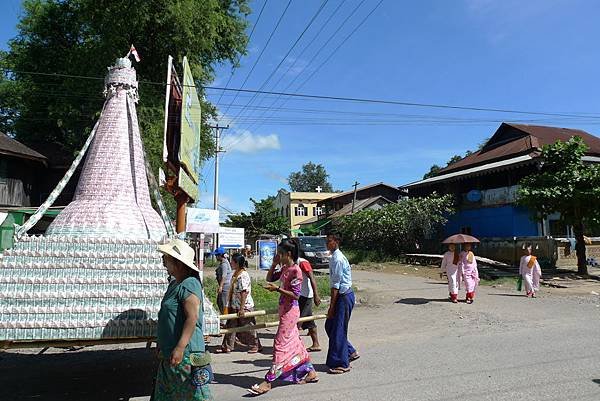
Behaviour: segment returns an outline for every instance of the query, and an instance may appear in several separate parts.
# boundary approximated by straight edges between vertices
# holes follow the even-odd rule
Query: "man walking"
[[[214,255],[219,263],[215,272],[218,285],[217,292],[217,304],[221,314],[225,314],[225,309],[228,303],[228,299],[230,284],[232,277],[232,268],[226,256],[226,251],[223,247],[219,247],[211,254]]]
[[[358,353],[348,340],[348,327],[351,313],[355,303],[355,297],[352,289],[351,268],[347,259],[339,249],[340,242],[340,236],[337,234],[329,234],[327,237],[327,247],[331,254],[331,258],[329,264],[331,299],[326,321],[325,328],[329,338],[329,346],[326,363],[329,368],[329,373],[334,374],[341,374],[350,371],[350,362],[359,358]]]

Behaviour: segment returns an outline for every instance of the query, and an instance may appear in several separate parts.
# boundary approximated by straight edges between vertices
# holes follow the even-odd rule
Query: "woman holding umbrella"
[[[472,244],[481,242],[477,238],[464,234],[457,234],[447,238],[442,242],[445,244],[463,244],[463,251],[459,254],[458,261],[454,255],[452,262],[457,261],[457,282],[465,281],[464,282],[466,289],[466,302],[469,304],[473,303],[476,288],[479,282],[479,278],[476,259],[472,251]],[[449,290],[450,288],[450,274],[449,277]]]
[[[472,304],[474,300],[475,290],[480,281],[478,273],[477,264],[474,253],[472,251],[472,243],[464,243],[463,250],[460,255],[459,266],[459,271],[466,288],[466,304]]]
[[[449,298],[452,303],[458,303],[458,273],[459,269],[458,266],[460,259],[460,255],[457,249],[455,244],[451,243],[452,244],[448,244],[448,251],[444,255],[442,260],[441,267],[442,272],[446,274],[448,282]],[[441,278],[442,273],[440,273]]]

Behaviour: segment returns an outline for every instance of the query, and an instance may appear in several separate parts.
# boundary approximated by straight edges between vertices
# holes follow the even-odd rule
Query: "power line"
[[[267,78],[263,82],[260,86],[258,90],[262,90],[279,69],[296,46],[300,41],[304,35],[312,25],[325,6],[329,0],[324,0],[318,9],[303,30],[275,68]],[[233,119],[234,119],[241,115],[245,109],[241,109]],[[247,105],[249,105],[253,102],[257,95],[256,95],[250,99]]]
[[[304,99],[334,101],[368,104],[380,104],[413,107],[469,111],[507,113],[513,114],[536,115],[555,117],[572,117],[579,118],[583,117],[596,119],[600,119],[600,115],[595,113],[585,112],[548,112],[517,110],[510,109],[469,106],[463,106],[443,104],[411,102],[370,98],[348,97],[285,92],[257,90],[238,88],[229,88],[210,86],[205,86],[204,89],[248,93],[256,93],[275,96],[279,95],[291,98],[300,98]],[[12,70],[4,68],[0,68],[6,71],[10,71],[14,73],[74,78],[100,80],[105,78],[65,74],[45,73]],[[153,85],[168,85],[164,82],[145,81],[138,82]]]
[[[299,91],[306,84],[335,54],[353,35],[368,19],[379,7],[383,2],[383,0],[380,0],[375,6],[361,21],[342,41],[316,69],[311,73],[309,77],[305,80],[296,88],[295,92]],[[259,123],[256,128],[261,127]],[[285,101],[281,104],[283,105],[286,103]]]
[[[258,57],[255,61],[251,69],[246,76],[241,86],[243,88],[250,76],[254,70],[272,39],[279,26],[285,15],[288,9],[291,4],[292,0],[289,0],[286,6],[278,20],[268,39],[266,43],[263,47]],[[237,98],[238,97],[233,97],[232,104]],[[225,115],[229,109],[228,107],[224,113]]]
[[[352,17],[360,8],[366,0],[363,0],[358,3],[350,13],[346,17],[333,33],[329,36],[317,51],[312,57],[306,65],[305,70],[309,67],[323,50]],[[287,91],[299,78],[302,74],[298,74],[282,91]],[[278,96],[271,104],[271,108],[282,97]],[[280,105],[282,106],[288,101],[286,100]],[[263,116],[266,113],[262,113]],[[296,88],[296,92],[298,91]]]
[[[269,0],[265,0],[256,20],[248,37],[248,43],[250,43],[257,25],[258,25],[264,10]],[[235,70],[235,65],[232,69],[231,73],[225,87],[228,87],[233,77]],[[219,98],[217,102],[220,102],[225,92],[221,92],[221,96]],[[239,56],[236,64],[239,64],[240,58]]]
[[[331,20],[335,16],[346,1],[347,0],[342,0],[329,16],[326,21],[324,21],[320,28],[313,36],[304,47],[301,51],[295,58],[295,60],[291,63],[286,71],[280,77],[277,82],[273,85],[271,89],[275,89],[279,84],[288,74],[291,70],[297,63],[304,54],[309,47],[314,43],[325,28],[328,27]],[[282,97],[279,96],[271,103],[271,107]],[[298,74],[293,81],[295,81],[300,74]],[[265,114],[267,112],[262,112],[261,116]],[[263,97],[259,103],[262,104]],[[221,92],[221,96],[222,96],[224,92]],[[306,69],[309,64],[307,64]]]

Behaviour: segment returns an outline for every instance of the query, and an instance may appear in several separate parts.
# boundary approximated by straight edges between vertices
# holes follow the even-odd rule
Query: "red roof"
[[[588,146],[588,155],[600,156],[600,138],[581,130],[564,128],[507,123],[502,123],[495,133],[487,142],[482,149],[458,161],[439,171],[437,175],[468,168],[521,155],[529,154],[533,156],[539,156],[542,146],[553,144],[559,140],[566,141],[575,136],[581,137]]]

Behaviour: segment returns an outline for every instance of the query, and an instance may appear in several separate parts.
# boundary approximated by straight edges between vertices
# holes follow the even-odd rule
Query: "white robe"
[[[521,258],[520,263],[520,273],[522,276],[525,284],[525,288],[527,293],[534,293],[539,291],[541,274],[541,268],[539,264],[536,259],[534,264],[530,269],[528,266],[532,255],[526,255]]]
[[[458,281],[459,283],[458,274],[458,265],[453,263],[454,257],[454,252],[448,251],[443,255],[441,266],[442,271],[446,273],[448,280],[448,290],[450,294],[458,294]]]

